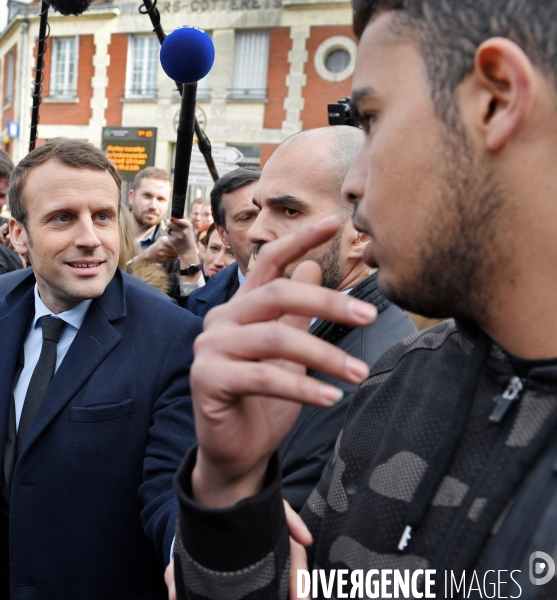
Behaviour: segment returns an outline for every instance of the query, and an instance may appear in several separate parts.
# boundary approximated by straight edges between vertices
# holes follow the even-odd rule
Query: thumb
[[[314,261],[307,260],[298,265],[295,269],[291,277],[292,280],[300,282],[313,284],[319,286],[321,285],[322,275],[320,266]],[[309,329],[311,322],[311,317],[289,315],[285,315],[280,321],[306,331]]]

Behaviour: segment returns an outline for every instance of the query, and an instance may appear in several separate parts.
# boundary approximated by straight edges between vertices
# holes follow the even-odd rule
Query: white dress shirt
[[[64,320],[67,324],[63,329],[57,347],[57,356],[55,372],[62,362],[85,318],[88,309],[92,301],[91,299],[83,301],[70,310],[54,315],[45,305],[40,298],[37,283],[34,288],[35,310],[33,322],[24,342],[24,366],[14,390],[14,394],[16,421],[16,431],[17,431],[28,387],[34,370],[38,362],[42,347],[42,329],[39,320],[42,316],[50,315]]]

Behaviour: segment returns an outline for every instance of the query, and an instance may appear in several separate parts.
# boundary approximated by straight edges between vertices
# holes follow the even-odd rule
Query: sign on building
[[[7,123],[7,136],[12,139],[16,139],[19,138],[19,122],[8,120]]]
[[[106,155],[115,165],[123,179],[131,181],[140,170],[150,166],[154,166],[155,156],[155,149],[157,128],[115,127],[104,127],[102,135],[102,147]]]

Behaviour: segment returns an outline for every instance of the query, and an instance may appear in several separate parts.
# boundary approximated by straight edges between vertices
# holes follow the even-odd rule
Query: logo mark
[[[543,585],[549,582],[555,574],[555,563],[551,556],[541,551],[531,553],[529,561],[529,577],[532,584],[537,585]]]

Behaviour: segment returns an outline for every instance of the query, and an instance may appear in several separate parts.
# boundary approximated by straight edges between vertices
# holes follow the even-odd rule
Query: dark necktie
[[[43,342],[40,356],[32,375],[25,398],[17,433],[16,456],[19,454],[36,413],[54,375],[57,355],[57,346],[62,330],[66,324],[63,320],[50,316],[44,316],[39,319],[42,329]]]

